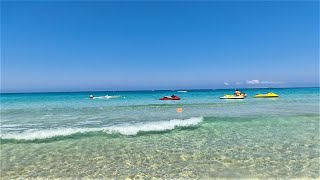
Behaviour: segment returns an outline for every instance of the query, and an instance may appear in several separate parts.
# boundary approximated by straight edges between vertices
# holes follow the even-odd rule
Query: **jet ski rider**
[[[245,96],[245,93],[242,92],[237,89],[236,89],[234,93],[235,96]]]

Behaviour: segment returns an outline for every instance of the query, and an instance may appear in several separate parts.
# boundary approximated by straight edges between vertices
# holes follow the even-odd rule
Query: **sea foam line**
[[[177,127],[185,127],[194,126],[198,124],[203,121],[203,117],[193,117],[185,120],[179,119],[175,119],[167,121],[162,121],[145,123],[132,125],[122,125],[106,127],[98,128],[62,128],[58,129],[38,130],[29,130],[19,133],[10,133],[1,135],[1,139],[6,139],[27,140],[44,139],[59,136],[67,136],[78,133],[99,132],[104,132],[109,134],[118,133],[124,135],[137,135],[139,132],[162,131],[172,130]]]

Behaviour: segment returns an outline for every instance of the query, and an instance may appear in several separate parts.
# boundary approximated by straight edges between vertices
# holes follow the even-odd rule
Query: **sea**
[[[0,172],[0,179],[53,178],[68,179],[82,178],[91,179],[205,179],[228,178],[309,178],[313,179],[320,178],[319,96],[320,88],[283,88],[239,89],[249,95],[244,99],[218,99],[226,94],[233,94],[235,89],[181,90],[122,91],[80,92],[30,93],[1,93],[0,158],[1,163]],[[254,98],[255,94],[272,92],[278,94],[279,98]],[[173,101],[161,101],[160,97],[172,95],[180,96],[181,100]],[[91,99],[90,94],[97,98]]]

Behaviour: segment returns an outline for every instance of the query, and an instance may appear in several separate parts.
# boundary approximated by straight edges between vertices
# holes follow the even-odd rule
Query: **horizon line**
[[[42,93],[73,93],[92,92],[124,92],[143,91],[180,91],[184,90],[188,91],[201,90],[224,90],[243,89],[282,89],[307,88],[320,88],[320,86],[316,87],[316,86],[305,87],[301,86],[302,87],[253,87],[235,88],[202,88],[196,89],[198,88],[187,89],[189,88],[183,89],[162,89],[146,90],[148,89],[143,90],[139,89],[141,90],[94,90],[76,91],[43,91],[23,92],[25,91],[19,92],[0,92],[0,94],[23,94]]]

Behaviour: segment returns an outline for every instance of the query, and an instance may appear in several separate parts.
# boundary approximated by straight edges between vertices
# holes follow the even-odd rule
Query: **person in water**
[[[95,97],[92,95],[88,96],[92,99]]]

